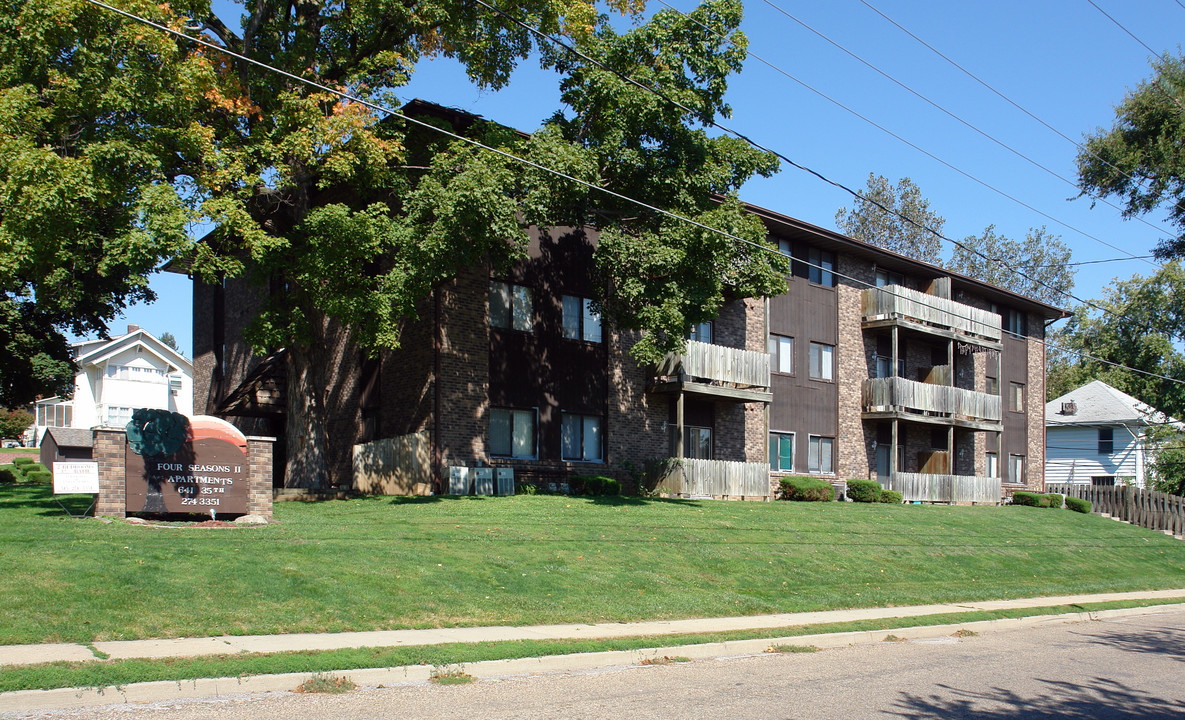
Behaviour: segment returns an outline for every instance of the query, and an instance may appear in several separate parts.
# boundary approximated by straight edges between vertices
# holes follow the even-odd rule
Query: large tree
[[[1071,252],[1058,236],[1048,232],[1044,227],[1030,229],[1024,241],[1020,242],[997,234],[994,225],[989,225],[980,236],[967,236],[956,246],[946,267],[977,279],[1050,304],[1068,305],[1076,271],[1070,264]]]
[[[467,130],[474,139],[575,176],[589,185],[567,182],[502,156],[379,115],[369,107],[182,41],[177,42],[75,0],[27,0],[5,28],[10,45],[31,56],[52,58],[82,76],[97,57],[113,56],[126,77],[113,70],[101,79],[136,97],[120,116],[82,116],[81,127],[122,125],[146,137],[133,145],[132,168],[99,184],[113,192],[148,198],[168,211],[151,217],[126,201],[116,230],[134,235],[135,257],[154,260],[176,250],[181,218],[200,218],[217,226],[202,242],[181,248],[198,276],[211,281],[246,273],[269,287],[268,303],[249,331],[255,350],[288,349],[288,483],[317,488],[330,482],[325,454],[326,349],[342,336],[370,351],[398,346],[401,329],[433,286],[474,265],[504,268],[525,255],[528,224],[583,223],[602,231],[596,262],[603,315],[618,326],[648,331],[634,354],[647,361],[681,345],[688,325],[714,316],[726,294],[777,293],[786,265],[778,256],[588,189],[603,186],[763,245],[761,223],[744,214],[733,193],[753,174],[774,172],[776,160],[733,139],[708,137],[701,126],[729,110],[722,100],[727,80],[744,58],[738,0],[710,0],[688,15],[665,10],[619,34],[588,0],[521,0],[501,14],[475,3],[456,0],[363,0],[344,4],[258,0],[242,6],[239,21],[228,21],[206,0],[169,5],[131,4],[134,11],[178,26],[200,27],[203,37],[222,47],[376,103],[397,104],[396,92],[423,57],[456,57],[480,86],[501,87],[517,63],[539,49],[545,65],[559,72],[564,107],[530,138],[484,122]],[[51,159],[86,155],[91,143],[53,144],[75,136],[35,129],[20,134]],[[588,63],[538,40],[515,19],[572,42],[605,66]],[[29,109],[55,104],[52,73],[28,84]],[[622,80],[619,74],[655,87],[682,108]],[[610,0],[608,6],[628,14],[642,9],[635,0]],[[159,68],[120,60],[156,54]],[[92,36],[57,28],[106,27]],[[69,210],[81,218],[88,203],[74,203]],[[125,37],[127,47],[113,48],[110,35]],[[112,199],[89,200],[103,208]]]
[[[935,263],[943,252],[942,242],[938,234],[942,233],[945,219],[930,209],[929,201],[922,195],[920,188],[907,177],[900,179],[894,186],[886,177],[870,173],[865,188],[854,201],[852,207],[838,210],[835,217],[837,225],[842,232],[861,241],[920,260]]]
[[[1162,240],[1156,251],[1161,258],[1185,257],[1185,62],[1182,57],[1166,54],[1152,65],[1154,73],[1152,78],[1140,83],[1116,108],[1116,119],[1110,129],[1098,129],[1088,137],[1077,158],[1080,186],[1084,193],[1092,195],[1116,195],[1124,201],[1124,216],[1134,217],[1162,209],[1178,230],[1178,236]]]

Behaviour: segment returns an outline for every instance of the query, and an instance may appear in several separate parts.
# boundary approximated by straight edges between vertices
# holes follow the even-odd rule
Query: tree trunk
[[[315,341],[308,347],[295,345],[287,350],[287,387],[286,450],[287,466],[284,487],[326,491],[330,486],[324,393],[325,386],[324,377],[323,345]]]

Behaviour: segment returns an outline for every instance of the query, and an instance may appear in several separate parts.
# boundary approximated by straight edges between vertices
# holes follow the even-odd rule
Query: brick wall
[[[248,472],[248,498],[247,509],[249,514],[257,514],[269,520],[273,517],[273,478],[272,480],[274,438],[249,436],[247,440]]]
[[[838,278],[837,293],[838,310],[837,361],[838,423],[836,443],[836,477],[840,479],[869,477],[869,468],[875,469],[875,450],[872,445],[876,438],[876,423],[863,423],[861,395],[863,381],[869,378],[875,368],[876,341],[874,337],[866,338],[862,328],[861,291],[875,280],[875,268],[869,264],[841,254],[837,260],[838,272],[842,275],[854,278],[865,283],[855,282],[845,277]]]
[[[486,442],[488,434],[489,358],[488,302],[489,282],[488,272],[484,268],[462,274],[455,280],[441,287],[441,350],[440,397],[442,469],[452,465],[475,466],[478,462],[489,463]]]
[[[1044,462],[1045,456],[1044,409],[1046,393],[1045,382],[1045,370],[1044,319],[1032,313],[1028,319],[1029,332],[1028,349],[1028,395],[1026,402],[1028,437],[1028,450],[1026,474],[1026,486],[1031,490],[1044,491]]]
[[[95,510],[96,517],[114,517],[121,518],[126,516],[126,477],[125,460],[126,434],[124,430],[111,428],[96,428],[94,432],[93,455],[98,464],[100,493]]]

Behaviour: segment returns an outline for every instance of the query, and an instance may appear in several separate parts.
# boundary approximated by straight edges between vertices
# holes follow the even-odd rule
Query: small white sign
[[[54,494],[74,494],[99,493],[99,484],[98,463],[91,461],[79,461],[77,462],[53,462],[53,478]]]

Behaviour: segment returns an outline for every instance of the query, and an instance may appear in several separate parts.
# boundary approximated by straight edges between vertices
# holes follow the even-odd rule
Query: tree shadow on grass
[[[1110,679],[1095,677],[1072,683],[1063,681],[1037,680],[1047,689],[1028,698],[1010,689],[997,687],[986,690],[974,691],[940,685],[945,694],[923,696],[905,693],[895,703],[897,716],[908,718],[974,718],[978,720],[1013,720],[1019,718],[1027,720],[1145,720],[1185,717],[1185,700],[1153,696]]]

